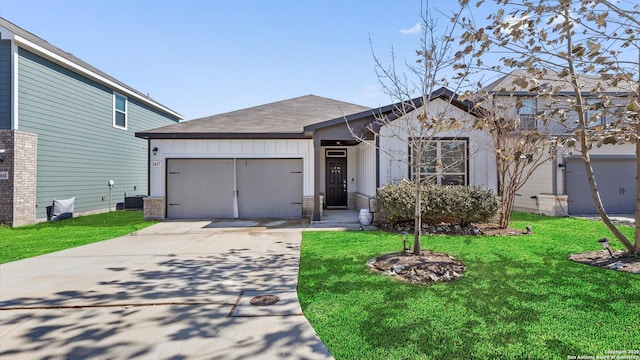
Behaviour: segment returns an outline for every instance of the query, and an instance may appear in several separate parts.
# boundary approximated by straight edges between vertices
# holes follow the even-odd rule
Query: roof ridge
[[[336,104],[341,104],[358,107],[362,108],[361,112],[362,111],[370,110],[371,108],[361,105],[342,101],[316,95],[312,94],[303,95],[291,98],[264,103],[258,105],[250,106],[245,108],[228,111],[207,116],[188,120],[189,121],[208,119],[219,117],[236,113],[239,113],[256,110],[260,108],[265,108],[293,102],[294,101],[303,99],[308,98],[308,99],[312,98],[319,99],[332,102]]]
[[[30,42],[37,46],[42,48],[78,66],[83,69],[118,85],[139,97],[146,99],[153,106],[164,112],[168,111],[178,115],[181,119],[183,117],[172,109],[153,99],[147,95],[90,64],[75,55],[56,46],[37,35],[0,16],[0,26],[7,28],[8,30]],[[43,57],[44,54],[37,54],[38,56]],[[70,70],[77,73],[77,70],[72,69]],[[46,55],[44,58],[51,61]],[[62,66],[67,68],[70,66]],[[85,73],[84,77],[88,76]],[[93,81],[98,80],[94,78]]]

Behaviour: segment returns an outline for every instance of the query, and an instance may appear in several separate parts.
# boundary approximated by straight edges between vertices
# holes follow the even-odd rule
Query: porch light
[[[609,239],[607,238],[602,238],[597,241],[602,245],[604,249],[608,251],[611,257],[613,258],[613,255],[610,249]]]
[[[154,147],[152,150],[154,156],[156,155],[158,151],[158,147]]]

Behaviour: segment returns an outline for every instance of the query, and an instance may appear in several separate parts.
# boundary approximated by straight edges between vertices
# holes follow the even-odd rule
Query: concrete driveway
[[[301,233],[306,224],[299,221],[281,221],[261,222],[243,221],[223,222],[194,221],[190,222],[163,222],[127,236],[11,263],[0,265],[0,359],[82,359],[89,358],[112,359],[148,358],[153,359],[247,359],[264,358],[327,359],[331,356],[303,315],[296,294]],[[257,306],[250,303],[253,297],[273,294],[280,299],[275,305]]]

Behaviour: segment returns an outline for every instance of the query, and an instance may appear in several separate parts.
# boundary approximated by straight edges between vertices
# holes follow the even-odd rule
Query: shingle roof
[[[304,127],[310,125],[370,110],[370,108],[354,104],[312,95],[308,95],[252,107],[175,124],[135,134],[139,137],[150,138],[193,138],[231,137],[256,138],[264,137],[299,138],[304,137]]]
[[[72,54],[64,51],[41,38],[25,30],[5,19],[0,16],[0,27],[5,28],[14,34],[60,57],[105,79],[118,85],[131,93],[136,95],[150,105],[164,112],[168,112],[172,115],[181,119],[182,119],[182,115],[163,105],[131,87],[115,78],[107,74],[78,58]],[[4,34],[2,38],[6,38]]]
[[[515,84],[514,81],[521,77],[529,80],[532,76],[527,74],[527,70],[523,69],[517,69],[503,76],[483,88],[490,93],[508,93],[512,91],[517,95],[532,94],[529,89],[521,87]],[[539,84],[531,84],[530,87],[541,86],[539,85],[552,86],[557,92],[564,93],[573,93],[574,91],[571,85],[568,81],[559,78],[557,73],[551,70],[547,70],[547,74],[544,78],[539,80]],[[589,93],[600,82],[604,82],[600,78],[584,75],[579,75],[579,84],[583,85],[583,93]],[[620,83],[621,86],[615,87],[609,87],[604,90],[608,93],[630,93],[635,85],[626,86]]]

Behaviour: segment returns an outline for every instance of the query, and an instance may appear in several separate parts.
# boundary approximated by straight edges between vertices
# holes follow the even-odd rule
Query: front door
[[[346,169],[347,161],[346,157],[326,157],[326,204],[329,207],[347,207],[347,176]]]

